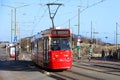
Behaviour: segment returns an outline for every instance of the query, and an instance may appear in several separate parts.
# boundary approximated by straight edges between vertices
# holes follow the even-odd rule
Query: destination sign
[[[68,30],[54,30],[50,33],[53,35],[69,35],[70,33],[70,31]]]

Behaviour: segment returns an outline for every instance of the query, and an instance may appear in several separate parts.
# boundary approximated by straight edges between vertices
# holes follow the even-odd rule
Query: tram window
[[[69,50],[70,48],[70,44],[68,39],[61,39],[61,48],[64,50]]]
[[[59,38],[53,38],[51,42],[51,49],[54,50],[60,50],[60,42]]]
[[[53,40],[53,44],[59,44],[60,43],[59,40]]]
[[[34,42],[32,42],[31,45],[31,50],[33,53],[34,46]]]
[[[38,43],[38,51],[42,51],[42,40],[39,40]]]
[[[35,45],[34,50],[37,51],[37,43],[35,43]]]
[[[50,39],[46,38],[44,40],[44,50],[48,50],[49,40]]]
[[[51,45],[51,49],[54,50],[60,50],[60,46],[58,45]]]
[[[70,49],[70,45],[69,40],[68,38],[52,38],[51,43],[51,49],[54,50],[69,50]]]

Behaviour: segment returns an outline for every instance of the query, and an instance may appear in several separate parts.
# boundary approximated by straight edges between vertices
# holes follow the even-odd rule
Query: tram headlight
[[[58,55],[55,55],[56,58],[58,58]]]
[[[58,55],[54,55],[54,59],[53,57],[54,61],[56,59],[58,59]]]
[[[68,55],[63,55],[66,57],[68,57]]]

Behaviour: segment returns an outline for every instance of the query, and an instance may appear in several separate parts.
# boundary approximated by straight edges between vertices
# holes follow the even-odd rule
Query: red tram
[[[69,29],[50,29],[43,31],[39,33],[38,34],[33,36],[31,42],[32,48],[31,52],[32,50],[31,58],[33,62],[40,66],[44,68],[55,70],[62,69],[68,69],[72,67],[72,52],[70,44],[70,38],[71,34]]]

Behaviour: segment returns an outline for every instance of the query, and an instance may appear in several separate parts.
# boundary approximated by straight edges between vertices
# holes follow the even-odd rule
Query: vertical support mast
[[[116,21],[116,51],[118,48],[118,41],[117,43],[118,39],[118,35],[117,37],[118,33],[117,31],[118,23]]]
[[[59,8],[62,4],[59,3],[48,3],[48,4],[46,4],[48,6],[48,9],[49,9],[49,15],[52,22],[52,26],[54,28],[54,18]],[[57,8],[54,13],[52,13],[50,6],[55,6],[56,4]],[[52,15],[53,14],[53,15]]]
[[[11,8],[11,42],[12,44],[13,32],[13,10]]]
[[[16,8],[14,8],[14,12],[15,18],[15,34],[14,32],[16,38],[17,35],[16,34]]]
[[[78,35],[80,35],[80,8],[78,8]]]
[[[93,31],[92,30],[92,20],[91,23],[91,43],[93,41],[92,38]]]

